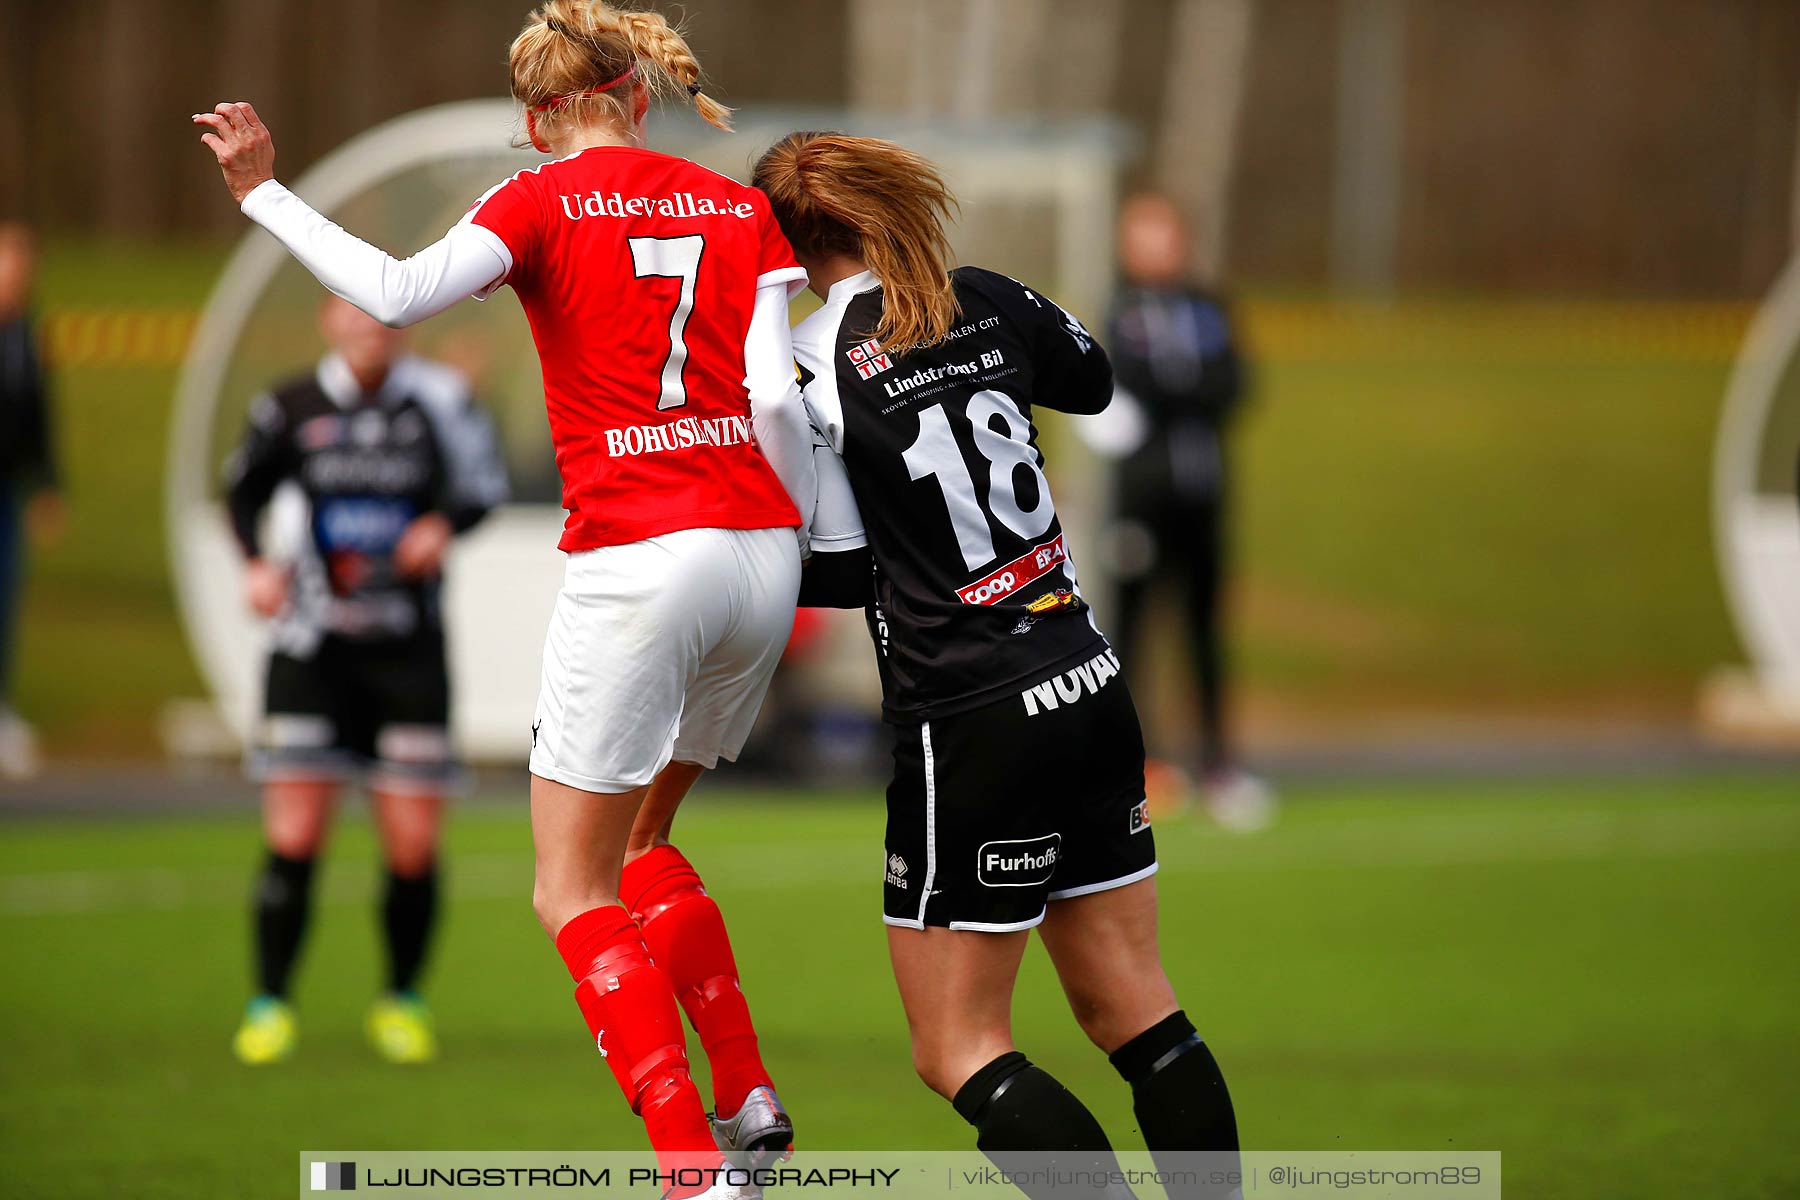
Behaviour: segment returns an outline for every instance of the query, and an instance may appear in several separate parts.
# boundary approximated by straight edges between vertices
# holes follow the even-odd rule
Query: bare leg
[[[1005,1170],[1045,1166],[1043,1155],[1071,1170],[1113,1173],[1119,1168],[1103,1129],[1077,1097],[1014,1048],[1010,1022],[1011,999],[1029,931],[1002,933],[889,927],[889,951],[911,1033],[915,1069],[928,1086],[947,1099],[977,1131],[977,1146]],[[1070,1194],[1050,1180],[1019,1185],[1032,1200],[1052,1200]],[[1106,1200],[1130,1200],[1131,1190],[1122,1186],[1102,1192]]]
[[[371,797],[372,813],[387,867],[393,874],[403,877],[416,877],[430,869],[436,860],[444,805],[443,796],[429,793],[391,792],[376,790]]]
[[[887,928],[890,958],[910,1030],[914,1067],[925,1084],[946,1099],[954,1099],[959,1089],[982,1067],[1014,1049],[1010,1019],[1013,990],[1029,931],[995,934],[930,927],[920,930],[891,926]]]
[[[1139,1033],[1179,1010],[1175,993],[1161,965],[1157,939],[1157,913],[1155,879],[1151,877],[1123,887],[1051,903],[1039,931],[1079,1025],[1097,1047],[1110,1054]]]
[[[312,858],[322,851],[329,831],[340,787],[335,781],[315,780],[294,780],[268,783],[263,791],[263,829],[268,848],[276,853],[289,858]]]
[[[673,821],[678,808],[694,784],[705,772],[705,768],[691,763],[671,762],[651,783],[632,828],[625,853],[626,863],[635,860],[654,847],[670,844]]]
[[[1148,878],[1124,887],[1052,903],[1040,930],[1079,1024],[1132,1088],[1135,1112],[1148,1147],[1166,1172],[1191,1172],[1205,1181],[1190,1188],[1170,1188],[1171,1200],[1213,1200],[1235,1194],[1238,1142],[1236,1119],[1225,1080],[1213,1055],[1179,1006],[1157,950],[1155,880]],[[1216,1156],[1203,1162],[1175,1157],[1196,1151]]]
[[[619,903],[619,882],[628,838],[649,788],[641,787],[618,794],[591,793],[535,775],[531,779],[530,796],[536,871],[533,906],[543,928],[554,939],[571,918],[589,910]]]

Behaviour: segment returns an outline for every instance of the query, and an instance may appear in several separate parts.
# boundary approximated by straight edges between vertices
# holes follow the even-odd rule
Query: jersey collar
[[[874,290],[881,286],[881,282],[872,271],[866,270],[855,275],[849,276],[832,285],[828,291],[826,305],[846,303],[853,296]]]

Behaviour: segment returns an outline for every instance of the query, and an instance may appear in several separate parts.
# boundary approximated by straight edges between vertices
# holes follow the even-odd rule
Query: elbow
[[[367,314],[387,328],[394,330],[404,329],[416,323],[416,319],[405,306],[397,303],[379,304]]]
[[[783,427],[804,427],[807,422],[804,399],[798,387],[789,382],[784,387],[753,392],[750,398],[753,417],[760,422],[770,422]]]

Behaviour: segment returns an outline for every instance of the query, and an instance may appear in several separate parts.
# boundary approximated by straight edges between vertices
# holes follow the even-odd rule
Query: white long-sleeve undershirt
[[[277,238],[326,288],[389,327],[407,327],[444,312],[465,298],[490,293],[512,269],[511,256],[492,232],[467,222],[452,227],[443,238],[406,259],[397,259],[332,222],[278,182],[270,179],[251,191],[242,202],[242,212]],[[758,288],[745,346],[746,385],[757,443],[801,515],[800,540],[805,548],[818,490],[811,431],[796,378],[788,315],[788,282],[777,282]]]
[[[406,259],[399,259],[343,230],[275,180],[269,180],[252,190],[242,203],[242,212],[271,233],[328,289],[386,325],[398,328],[415,324],[449,309],[461,300],[493,288],[512,267],[495,247],[492,235],[471,225],[455,225],[437,242]]]
[[[810,530],[819,490],[812,448],[812,429],[798,382],[789,321],[789,285],[783,281],[759,287],[745,345],[745,385],[748,392],[754,433],[760,448],[800,514],[799,536],[803,553],[808,552]]]

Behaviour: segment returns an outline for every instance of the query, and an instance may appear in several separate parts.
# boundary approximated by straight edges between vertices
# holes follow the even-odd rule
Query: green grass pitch
[[[1229,1074],[1248,1146],[1272,1149],[1500,1149],[1509,1196],[1772,1197],[1800,1194],[1792,1117],[1800,1110],[1800,966],[1791,941],[1800,899],[1800,807],[1790,779],[1723,777],[1599,782],[1300,786],[1275,832],[1239,840],[1191,820],[1159,823],[1165,955],[1182,997]],[[445,1054],[427,1069],[380,1066],[362,1043],[359,1021],[377,980],[369,828],[353,814],[338,831],[298,992],[302,1048],[291,1064],[251,1072],[226,1053],[247,975],[245,902],[256,837],[252,816],[12,821],[0,839],[0,936],[8,964],[0,995],[0,1152],[8,1196],[204,1198],[286,1194],[300,1149],[596,1149],[637,1147],[641,1136],[585,1038],[564,973],[529,912],[529,841],[517,797],[465,808],[452,823],[448,920],[431,983]],[[769,1061],[809,1148],[963,1148],[968,1128],[913,1078],[878,921],[881,812],[877,796],[784,797],[706,789],[677,829],[728,915]],[[1122,1146],[1137,1146],[1125,1090],[1070,1022],[1041,951],[1033,947],[1015,1017],[1019,1043],[1090,1102]]]

